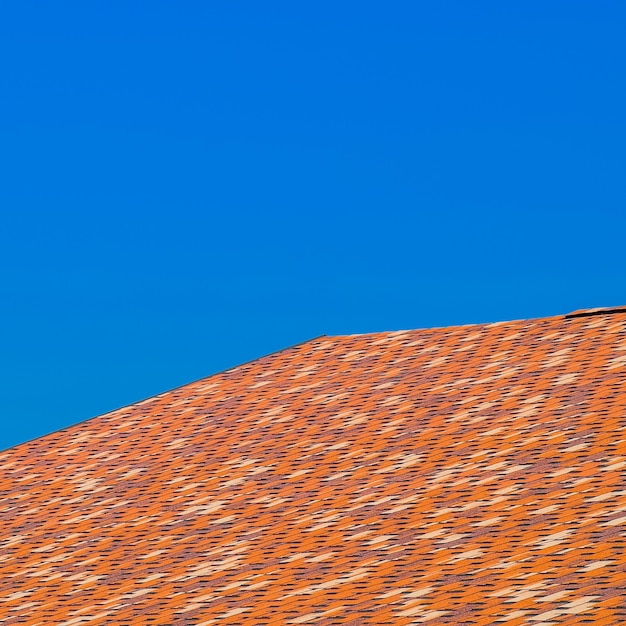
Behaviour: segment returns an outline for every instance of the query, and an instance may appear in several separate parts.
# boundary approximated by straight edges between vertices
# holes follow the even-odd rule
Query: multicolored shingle
[[[15,447],[0,454],[0,624],[73,626],[83,624],[210,626],[214,624],[432,624],[531,625],[568,624],[619,625],[626,621],[626,309],[583,315],[413,331],[319,338]]]

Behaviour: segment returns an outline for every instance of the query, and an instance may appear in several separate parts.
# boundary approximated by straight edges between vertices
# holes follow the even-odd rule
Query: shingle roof
[[[617,309],[592,315],[315,339],[0,453],[0,624],[63,625],[142,624],[205,626],[216,624],[507,624],[626,624],[626,311]]]

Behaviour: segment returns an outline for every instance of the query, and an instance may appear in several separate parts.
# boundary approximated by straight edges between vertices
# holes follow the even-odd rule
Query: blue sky
[[[0,6],[0,126],[0,273],[2,290],[0,372],[0,448],[4,448],[320,334],[347,334],[555,315],[586,307],[625,304],[626,147],[626,4],[617,1],[427,2],[190,2],[10,2]]]

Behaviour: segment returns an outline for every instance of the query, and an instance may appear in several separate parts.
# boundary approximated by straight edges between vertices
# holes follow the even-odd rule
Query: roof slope
[[[624,624],[626,583],[626,313],[619,311],[492,324],[316,339],[0,453],[0,623],[41,625],[158,624],[205,626],[216,624],[563,624]]]

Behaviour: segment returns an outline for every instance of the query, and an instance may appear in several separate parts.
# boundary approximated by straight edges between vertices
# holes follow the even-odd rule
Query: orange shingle
[[[618,308],[573,316],[423,330],[319,338],[57,432],[0,453],[0,623],[41,625],[158,624],[205,626],[216,624],[507,624],[626,624],[626,309]]]

